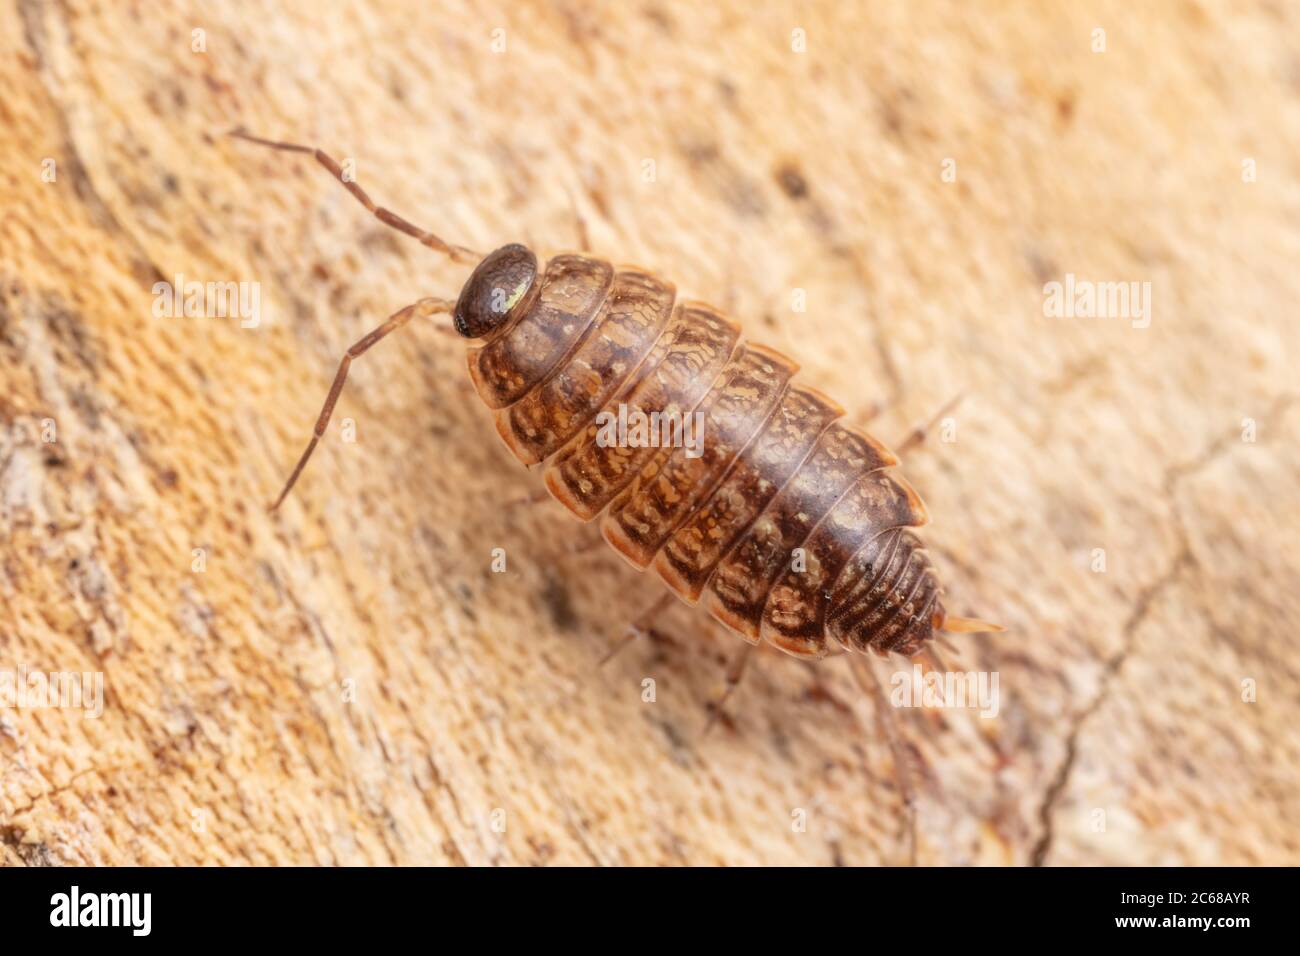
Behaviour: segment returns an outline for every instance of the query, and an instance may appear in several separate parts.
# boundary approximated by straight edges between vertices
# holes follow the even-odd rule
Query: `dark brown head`
[[[536,294],[537,260],[533,252],[521,244],[510,244],[497,249],[482,260],[464,285],[454,309],[455,328],[460,335],[473,339],[484,338],[529,308]]]

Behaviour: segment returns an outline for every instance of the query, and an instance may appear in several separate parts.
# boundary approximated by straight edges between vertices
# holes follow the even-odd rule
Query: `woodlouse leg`
[[[924,646],[914,655],[914,659],[920,660],[929,669],[943,673],[951,671],[945,660],[940,654],[936,645],[937,641]]]
[[[542,503],[554,499],[550,492],[543,488],[514,498],[503,502],[500,507],[508,510]],[[566,546],[563,550],[563,555],[568,556],[584,555],[596,551],[603,550],[605,543],[604,538],[597,533],[587,541],[581,541]],[[594,525],[583,525],[582,528],[592,528]]]
[[[665,605],[669,604],[673,598],[672,593],[664,593],[651,605],[631,622],[625,634],[612,644],[597,663],[597,669],[602,668],[618,654],[638,638],[648,634],[655,620]]]
[[[474,263],[482,259],[481,255],[461,246],[448,243],[434,234],[415,226],[400,216],[383,207],[376,205],[358,183],[348,178],[339,163],[323,151],[314,147],[262,138],[250,134],[241,126],[230,131],[228,135],[274,149],[311,155],[341,183],[367,210],[387,226],[409,235],[428,247],[444,253],[457,262]]]
[[[960,655],[960,649],[946,636],[942,634],[938,634],[935,638],[936,642],[954,655]]]
[[[597,533],[586,541],[580,541],[570,545],[565,548],[564,553],[569,556],[584,555],[603,550],[606,544],[603,537]]]
[[[701,736],[701,740],[709,733],[723,714],[724,707],[743,677],[748,663],[757,645],[744,642],[741,648],[733,655],[725,673],[725,687],[721,695],[709,704],[709,716]]]
[[[805,694],[806,699],[816,702],[825,702],[844,714],[853,714],[853,708],[836,694],[826,678],[825,660],[851,653],[842,648],[829,651],[823,660],[817,661],[807,660],[802,662],[808,671],[811,683]]]
[[[908,820],[910,865],[915,866],[917,861],[917,820],[916,797],[912,779],[910,759],[904,754],[905,746],[895,719],[892,706],[884,689],[869,660],[857,654],[851,654],[850,659],[852,670],[860,686],[872,699],[877,716],[890,746]]]
[[[895,454],[900,456],[910,449],[923,443],[928,433],[940,420],[957,406],[964,397],[965,393],[960,392],[946,403],[930,420],[914,428],[903,440],[899,445],[891,447]]]
[[[501,507],[511,509],[522,506],[535,504],[543,502],[551,498],[550,494],[544,489],[540,489],[529,493],[509,500],[503,503]]]
[[[447,299],[424,298],[396,312],[381,325],[369,333],[349,348],[341,360],[334,380],[313,430],[313,436],[297,463],[278,497],[268,510],[274,512],[288,495],[324,433],[346,379],[352,360],[358,357],[385,336],[416,318],[422,318],[442,313],[450,313],[455,304]]]

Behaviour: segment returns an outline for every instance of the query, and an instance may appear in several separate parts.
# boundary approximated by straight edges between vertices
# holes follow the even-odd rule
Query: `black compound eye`
[[[520,244],[511,244],[493,251],[477,266],[462,289],[455,308],[454,321],[457,332],[464,337],[474,339],[484,337],[511,321],[528,307],[533,298],[537,274],[537,259],[532,251]]]

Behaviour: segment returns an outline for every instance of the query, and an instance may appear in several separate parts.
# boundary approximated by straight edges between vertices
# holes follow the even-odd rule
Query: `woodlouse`
[[[765,641],[796,657],[815,659],[843,651],[918,656],[939,631],[954,633],[1002,630],[996,624],[947,614],[930,561],[913,529],[928,522],[923,502],[909,484],[889,472],[898,457],[864,431],[842,422],[843,408],[814,388],[794,382],[798,365],[777,351],[743,340],[739,325],[702,302],[677,302],[675,286],[643,269],[622,268],[585,255],[559,255],[540,268],[533,251],[514,243],[483,257],[444,241],[375,204],[330,156],[315,148],[257,138],[240,129],[231,135],[272,148],[310,154],[381,221],[462,262],[478,262],[456,301],[426,298],[397,312],[346,352],[313,432],[313,436],[271,509],[283,502],[323,434],[353,359],[411,319],[450,312],[458,334],[474,342],[467,353],[471,378],[507,446],[524,465],[543,464],[546,489],[583,522],[600,519],[603,538],[637,569],[652,568],[675,595],[706,610],[753,647]],[[703,413],[706,437],[698,457],[679,447],[632,447],[598,441],[597,416],[619,404],[643,413]],[[738,681],[746,653],[728,671],[729,689]]]

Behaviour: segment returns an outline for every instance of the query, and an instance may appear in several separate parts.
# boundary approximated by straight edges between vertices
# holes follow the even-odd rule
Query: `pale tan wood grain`
[[[594,251],[669,275],[682,293],[722,305],[858,416],[885,401],[871,429],[890,442],[963,389],[955,443],[931,442],[904,462],[935,520],[925,533],[954,610],[1002,620],[1009,634],[963,640],[962,666],[999,673],[1002,707],[994,720],[966,711],[899,711],[903,733],[923,766],[918,855],[926,863],[1300,863],[1298,648],[1300,580],[1295,303],[1300,297],[1300,23],[1286,5],[987,4],[426,4],[109,4],[8,0],[0,12],[0,667],[103,672],[107,698],[101,719],[66,710],[0,710],[0,859],[7,863],[868,864],[903,861],[906,841],[891,754],[842,659],[814,669],[764,653],[731,703],[732,724],[701,740],[706,706],[737,643],[682,606],[601,672],[594,661],[660,588],[604,550],[569,554],[592,534],[552,504],[504,509],[538,484],[510,459],[466,383],[462,345],[427,324],[405,330],[358,361],[323,447],[280,515],[263,510],[303,444],[341,352],[388,314],[423,295],[454,296],[467,270],[378,225],[313,163],[222,138],[231,126],[319,145],[346,159],[378,203],[480,251],[517,239],[547,254],[580,244],[579,212]],[[1151,325],[1045,317],[1043,286],[1066,276],[1153,284]],[[176,277],[260,283],[262,321],[154,317],[151,285]],[[490,572],[492,549],[505,549],[508,573]],[[57,443],[36,438],[43,419],[57,423]]]

